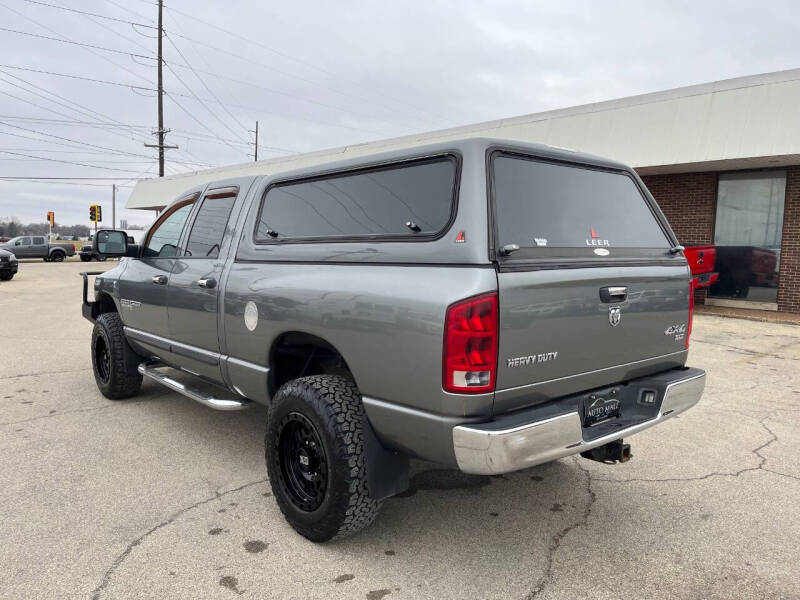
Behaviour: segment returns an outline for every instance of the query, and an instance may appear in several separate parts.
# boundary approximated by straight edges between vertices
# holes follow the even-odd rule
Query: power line
[[[109,183],[97,183],[83,182],[67,181],[33,180],[25,178],[4,177],[0,177],[0,182],[9,183],[30,183],[36,185],[69,185],[87,187],[100,187],[107,188]],[[117,184],[117,189],[122,187],[127,188],[134,187],[133,185],[121,184]]]
[[[135,89],[139,89],[147,91],[158,91],[153,88],[144,87],[132,84],[108,81],[69,74],[60,73],[37,69],[0,64],[0,68],[4,68],[44,74],[61,77],[111,85]]]
[[[189,116],[215,137],[235,151],[239,151],[230,144],[231,143],[226,142],[201,120],[196,117],[174,99],[171,94],[164,92],[165,95],[171,98],[171,100]],[[226,127],[219,117],[212,111],[208,107],[203,100],[199,98],[171,67],[168,63],[166,66],[176,78],[192,95],[200,104],[204,106],[209,113],[222,123],[223,127]]]
[[[109,152],[119,155],[137,157],[152,160],[152,156],[144,154],[134,153],[98,145],[28,128],[1,121],[0,125],[2,125],[31,133],[53,138],[69,143],[67,144],[37,139],[1,131],[0,134],[29,139],[60,145],[66,145],[80,149],[89,147],[104,151],[105,155]],[[207,163],[188,161],[176,161],[177,164],[195,165],[209,167],[214,166]],[[40,148],[38,151],[49,151]]]
[[[60,163],[99,169],[121,172],[128,172],[135,173],[138,172],[134,170],[113,168],[74,161],[66,161],[47,157],[43,157],[20,153],[18,153],[0,149],[0,153],[20,156],[43,161]]]
[[[62,34],[58,32],[38,21],[29,17],[26,15],[16,10],[1,2],[0,1],[0,6],[2,6],[26,20],[43,29],[44,29],[53,34],[59,36],[59,38],[67,40],[72,41],[69,37]],[[101,53],[99,53],[94,50],[90,48],[87,48],[87,51],[92,54],[103,60],[112,64],[119,68],[124,70],[132,74],[141,79],[143,79],[149,83],[155,85],[153,81],[147,77],[144,76],[115,61]],[[104,118],[112,120],[119,123],[117,120],[102,114],[96,111],[89,109],[92,113],[99,115]],[[39,89],[45,89],[12,75],[6,74]],[[100,25],[100,23],[92,17],[88,15],[85,17],[96,24]],[[193,159],[198,160],[192,153],[187,151],[182,152]],[[40,108],[44,108],[48,111],[63,115],[63,113],[59,113],[58,111],[54,111],[45,107],[41,107],[41,105],[36,105]],[[136,62],[135,55],[131,55],[131,59]],[[76,110],[76,112],[82,112],[70,107],[66,107],[70,110]],[[129,37],[121,36],[131,41]],[[132,92],[137,93],[135,89],[131,89]],[[57,97],[59,97],[65,100],[67,100],[55,94],[53,94]],[[146,60],[153,60],[149,56]],[[71,101],[67,101],[73,104],[78,104]],[[133,136],[133,132],[131,132],[131,137]],[[28,90],[25,90],[30,93],[32,93]],[[146,136],[144,139],[147,140]],[[49,98],[45,98],[49,100]],[[142,47],[141,45],[138,46]]]
[[[44,91],[71,104],[75,104],[79,108],[74,108],[55,101],[51,97],[29,90],[0,77],[0,81],[4,81],[29,93],[38,96],[74,112],[82,113],[82,116],[99,116],[102,118],[114,120],[118,124],[125,125],[108,116],[95,110],[85,108],[85,107],[46,89],[31,83],[23,79],[0,70],[4,74],[20,81],[30,86]],[[0,90],[1,93],[56,114],[67,117],[72,116],[51,108],[25,100],[7,92]],[[107,133],[118,135],[127,139],[134,139],[134,135],[140,135],[131,130],[129,138],[120,132],[107,130]],[[42,135],[53,135],[51,134],[46,134],[42,133]],[[76,142],[82,145],[83,142]]]
[[[260,47],[270,52],[287,59],[339,80],[345,81],[367,91],[372,94],[412,108],[417,112],[421,111],[428,112],[422,108],[406,101],[398,99],[363,85],[355,81],[342,78],[341,76],[314,63],[296,57],[271,47],[261,42],[242,36],[240,32],[233,32],[199,18],[195,16],[170,6],[166,6],[168,10],[182,15],[187,18],[197,21],[211,28],[216,29],[234,37],[238,41],[243,41]],[[457,124],[447,117],[437,115],[436,118],[442,120],[447,121],[452,124]]]
[[[101,177],[93,176],[81,177],[73,176],[69,177],[61,176],[0,176],[0,179],[42,180],[92,180],[115,181],[123,180],[124,181],[132,180],[133,178],[123,176],[117,177]]]
[[[219,102],[225,112],[243,129],[247,132],[247,127],[240,122],[230,111],[225,104],[221,102],[217,96],[200,76],[198,72],[192,67],[188,60],[168,34],[167,39],[183,60],[186,65],[194,74],[198,80],[212,96],[217,102]],[[239,135],[238,137],[244,141]]]
[[[110,127],[128,129],[149,130],[149,127],[143,125],[123,124],[108,123],[101,121],[97,122],[63,119],[52,119],[33,117],[21,117],[0,115],[0,120],[29,122],[45,124],[55,124],[65,126],[95,127],[103,129]],[[188,131],[181,129],[171,130],[179,137],[189,140],[193,140],[201,142],[214,140],[213,136],[204,133]],[[241,142],[228,138],[228,142],[244,146],[249,144],[246,142]],[[272,147],[274,149],[294,153],[297,151],[294,151],[282,148]]]
[[[228,55],[235,58],[278,73],[290,78],[295,79],[340,95],[353,98],[368,104],[375,104],[366,99],[357,95],[340,91],[334,88],[277,68],[273,66],[247,57],[177,33],[170,33],[198,45],[206,47],[216,52]],[[348,108],[344,108],[339,106],[326,104],[310,100],[304,96],[300,95],[298,96],[308,102],[347,112],[356,116],[362,116]],[[380,120],[384,122],[389,122],[385,116],[374,114],[368,115],[371,118]],[[406,121],[405,126],[414,126]]]
[[[61,39],[53,37],[1,27],[0,26],[0,31],[4,31],[16,34],[68,44],[90,48],[113,53],[127,55],[150,60],[156,60],[156,57],[136,54],[128,52],[87,43],[76,42],[65,39]]]
[[[113,21],[126,24],[134,25],[142,27],[155,29],[155,27],[148,25],[108,16],[84,11],[72,8],[50,4],[36,0],[22,0],[29,3],[57,9],[94,17]]]
[[[2,6],[13,13],[30,22],[42,29],[59,36],[63,40],[75,41],[36,20],[12,8],[4,3],[0,2],[0,6]],[[87,48],[87,51],[95,56],[128,72],[139,78],[144,80],[151,84],[155,83],[150,79],[113,60],[109,57],[92,49]],[[131,59],[136,63],[135,58],[131,55]]]
[[[89,147],[110,152],[143,158],[150,159],[153,157],[147,155],[128,152],[119,150],[105,146],[102,146],[69,138],[24,127],[1,121],[0,120],[0,125],[4,125],[12,128],[53,138],[64,141],[72,142],[81,146],[82,147]]]

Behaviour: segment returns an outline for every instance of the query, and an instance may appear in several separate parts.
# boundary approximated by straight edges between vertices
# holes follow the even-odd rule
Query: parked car
[[[716,256],[716,247],[713,245],[700,245],[698,246],[689,246],[685,248],[684,253],[686,257],[691,271],[695,278],[695,287],[698,288],[708,287],[716,283],[719,278],[719,273],[715,272]]]
[[[100,261],[102,262],[107,260],[106,256],[95,252],[92,245],[93,235],[89,235],[86,243],[82,245],[78,253],[80,260],[84,262],[88,262],[94,260]]]
[[[18,261],[16,256],[12,253],[4,249],[0,248],[0,280],[5,281],[11,280],[18,271]]]
[[[705,372],[685,366],[692,325],[691,273],[673,231],[637,174],[623,164],[566,150],[502,139],[465,139],[407,148],[286,172],[214,181],[183,194],[162,212],[139,245],[129,246],[124,231],[100,231],[93,242],[97,253],[128,258],[95,279],[92,303],[84,292],[83,315],[93,323],[91,353],[95,382],[106,397],[117,400],[137,395],[143,375],[213,409],[234,411],[260,403],[269,406],[265,439],[267,469],[274,498],[289,523],[304,537],[319,542],[358,531],[374,520],[383,499],[408,488],[408,456],[433,461],[474,474],[502,474],[576,454],[609,464],[631,458],[623,439],[681,413],[697,403],[705,385]],[[630,487],[619,488],[620,502],[636,503]],[[167,369],[183,370],[183,381]]]
[[[0,247],[15,254],[18,259],[25,258],[41,258],[47,262],[52,261],[59,262],[64,261],[66,257],[75,255],[75,245],[70,243],[59,244],[49,243],[46,236],[30,236],[26,235],[13,238],[0,246]]]
[[[719,279],[711,289],[715,295],[736,298],[747,298],[750,292],[750,287],[778,287],[778,255],[776,251],[768,248],[752,246],[729,246],[717,245],[716,250],[716,263],[719,274]]]

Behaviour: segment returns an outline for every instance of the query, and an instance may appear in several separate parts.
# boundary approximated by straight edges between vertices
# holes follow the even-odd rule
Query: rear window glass
[[[232,208],[236,200],[236,193],[221,197],[206,197],[197,214],[188,239],[186,256],[215,258],[219,256],[220,248]]]
[[[622,173],[565,165],[530,159],[501,155],[493,159],[493,177],[498,247],[515,244],[522,248],[664,248],[671,247],[666,236],[632,178]]]
[[[450,157],[414,163],[283,184],[270,188],[263,200],[256,232],[256,241],[261,242],[295,238],[336,238],[422,236],[440,233],[450,221],[453,205],[456,176],[456,160]]]

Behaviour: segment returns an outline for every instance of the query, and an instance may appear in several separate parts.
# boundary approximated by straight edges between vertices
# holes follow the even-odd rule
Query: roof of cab
[[[403,138],[344,147],[224,167],[203,170],[160,178],[143,180],[137,183],[127,203],[126,208],[160,210],[185,193],[212,182],[218,182],[237,177],[258,176],[288,176],[307,173],[312,170],[326,171],[349,167],[387,162],[391,160],[455,150],[479,149],[484,150],[493,147],[515,149],[547,158],[619,169],[630,169],[618,162],[569,149],[518,140],[479,136],[460,136],[436,141],[427,138],[411,141]]]

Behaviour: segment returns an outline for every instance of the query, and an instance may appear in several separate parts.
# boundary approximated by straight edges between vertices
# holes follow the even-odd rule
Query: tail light
[[[498,332],[498,300],[497,293],[489,293],[464,300],[448,306],[445,322],[443,357],[443,389],[449,392],[462,393],[481,393],[493,391],[496,383]]]
[[[72,248],[73,252],[77,249],[76,248],[74,244],[72,244]]]
[[[693,322],[694,302],[694,293],[697,286],[697,278],[691,277],[689,284],[689,312],[685,346],[688,350],[690,342],[690,338],[692,331]]]

